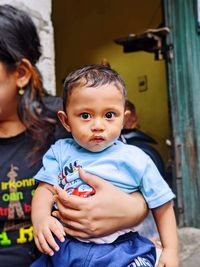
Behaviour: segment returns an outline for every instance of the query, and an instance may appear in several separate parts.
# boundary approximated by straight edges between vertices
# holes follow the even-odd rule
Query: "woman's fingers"
[[[84,213],[80,211],[79,212],[75,211],[74,213],[74,210],[66,209],[63,213],[59,211],[54,211],[53,210],[52,215],[60,220],[65,225],[71,227],[78,227],[79,231],[81,229],[83,229],[83,224],[85,225],[87,221],[87,217],[82,215]]]
[[[80,196],[69,195],[62,189],[60,187],[54,186],[55,191],[56,193],[55,198],[57,203],[59,207],[58,207],[61,213],[66,214],[65,210],[67,206],[68,209],[73,209],[79,211],[85,209],[91,201],[88,201],[88,199],[79,197]],[[96,190],[96,194],[99,194],[102,190],[107,191],[108,191],[108,187],[110,190],[117,189],[114,186],[100,178],[96,176],[89,173],[86,173],[81,167],[79,171],[80,175],[81,179],[82,179]],[[93,198],[93,196],[89,198]]]
[[[51,214],[54,216],[58,218],[59,218],[60,221],[62,221],[62,230],[63,231],[58,233],[61,234],[61,232],[63,237],[63,232],[65,235],[65,228],[74,228],[80,230],[84,230],[84,226],[82,225],[86,225],[86,219],[81,219],[81,221],[79,217],[67,216],[68,217],[63,217],[59,212],[59,211],[55,211]],[[62,241],[59,237],[61,236],[56,235],[62,243]],[[79,219],[79,221],[78,222],[78,217]],[[55,231],[54,234],[56,234]],[[78,212],[77,215],[78,216]]]
[[[59,200],[57,200],[57,202],[58,210],[54,211],[53,211],[52,215],[57,218],[61,219],[62,222],[66,223],[65,219],[66,220],[68,219],[75,220],[87,217],[86,216],[85,212],[86,214],[85,207],[83,210],[83,203],[81,204],[82,208],[80,210],[74,209],[68,206],[66,206]],[[76,201],[74,202],[73,203],[73,199],[71,199],[72,205],[76,205]],[[83,198],[79,197],[77,197],[81,199]],[[80,204],[79,207],[80,209]]]
[[[106,184],[107,184],[107,182],[103,180],[103,179],[96,176],[87,172],[85,172],[83,168],[80,168],[79,170],[79,174],[82,180],[83,180],[92,187],[96,190],[97,190]]]
[[[84,198],[80,198],[79,196],[71,195],[70,195],[65,191],[59,187],[55,186],[54,185],[54,189],[56,193],[56,195],[54,197],[59,209],[61,209],[67,207],[72,209],[79,210],[81,209],[81,206],[84,201]]]
[[[67,220],[66,225],[65,223],[64,230],[66,234],[66,229],[70,228],[71,229],[75,229],[79,231],[84,231],[84,224],[82,224],[78,222],[70,220]]]
[[[67,234],[74,237],[82,238],[85,239],[83,238],[87,238],[91,237],[91,234],[89,234],[86,232],[80,231],[82,230],[74,229],[66,227],[65,230],[66,234]]]
[[[59,211],[53,212],[53,215],[61,219],[61,221],[71,226],[65,231],[69,235],[85,238],[96,236],[103,236],[118,230],[130,227],[139,223],[145,216],[145,211],[147,212],[146,202],[138,193],[134,193],[135,197],[123,192],[118,188],[114,186],[110,183],[94,175],[87,173],[82,169],[79,169],[80,176],[84,181],[95,189],[96,194],[88,198],[83,198],[78,196],[68,195],[65,191],[60,188],[55,187],[58,207]]]

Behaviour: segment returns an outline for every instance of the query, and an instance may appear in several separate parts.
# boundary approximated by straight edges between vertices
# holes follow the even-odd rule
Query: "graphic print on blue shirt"
[[[70,193],[75,195],[90,196],[95,193],[92,189],[85,185],[85,183],[79,178],[78,166],[82,166],[85,171],[94,175],[100,177],[118,187],[126,193],[131,193],[140,190],[150,208],[155,208],[173,199],[175,196],[167,184],[161,176],[155,165],[148,155],[138,148],[131,145],[127,145],[117,140],[114,145],[100,152],[91,152],[81,147],[72,139],[62,139],[53,144],[44,156],[43,161],[43,166],[37,174],[36,173],[35,179],[40,182],[46,182],[52,185],[58,185]],[[74,188],[78,185],[78,189]]]
[[[76,161],[68,163],[64,165],[62,173],[59,174],[58,178],[58,182],[59,186],[63,189],[70,195],[75,195],[80,196],[85,198],[91,196],[95,194],[95,190],[90,186],[83,181],[79,176],[79,170],[82,166],[77,159]]]

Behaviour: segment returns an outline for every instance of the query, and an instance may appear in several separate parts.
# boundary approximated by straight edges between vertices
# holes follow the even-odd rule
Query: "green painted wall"
[[[170,102],[171,103],[173,132],[176,161],[177,198],[179,225],[184,226],[200,227],[200,140],[200,92],[199,88],[200,84],[200,33],[197,27],[197,0],[164,0],[165,10],[165,17],[167,25],[171,28],[171,32],[167,38],[167,43],[173,45],[173,57],[168,63]]]
[[[131,33],[140,33],[150,28],[154,28],[158,27],[161,21],[161,9],[159,0],[133,0],[105,0],[97,1],[87,0],[81,1],[63,0],[53,1],[53,19],[55,35],[56,55],[57,92],[61,93],[61,81],[71,70],[84,64],[93,63],[100,63],[103,58],[107,58],[113,68],[117,70],[124,79],[128,89],[128,97],[135,103],[141,124],[141,129],[149,134],[159,142],[156,147],[161,153],[166,161],[168,152],[165,143],[165,139],[169,137],[170,129],[169,131],[167,90],[164,61],[155,61],[153,54],[143,52],[123,54],[123,48],[112,41],[117,38],[126,36]],[[138,77],[147,75],[148,89],[144,92],[139,92],[138,85]]]

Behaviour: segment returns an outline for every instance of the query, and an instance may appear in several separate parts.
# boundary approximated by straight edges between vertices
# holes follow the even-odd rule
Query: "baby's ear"
[[[57,114],[60,121],[65,129],[69,132],[71,132],[71,129],[68,123],[68,119],[67,114],[63,111],[58,111],[58,113]]]

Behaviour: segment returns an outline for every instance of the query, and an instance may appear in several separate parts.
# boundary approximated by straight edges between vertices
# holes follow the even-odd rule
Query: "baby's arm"
[[[51,215],[53,203],[54,203],[53,194],[54,196],[53,186],[45,183],[40,183],[35,192],[32,202],[32,209],[31,216],[33,225],[33,229],[35,242],[38,248],[42,253],[48,253],[51,257],[54,253],[53,249],[58,252],[59,248],[53,236],[53,234],[62,242],[64,241],[64,237],[65,233],[62,225],[58,220]]]
[[[162,253],[159,260],[158,267],[178,267],[179,265],[178,252],[178,244],[177,229],[175,216],[173,208],[172,202],[169,202],[157,208],[152,209],[153,214],[156,222],[160,237],[163,248]]]

